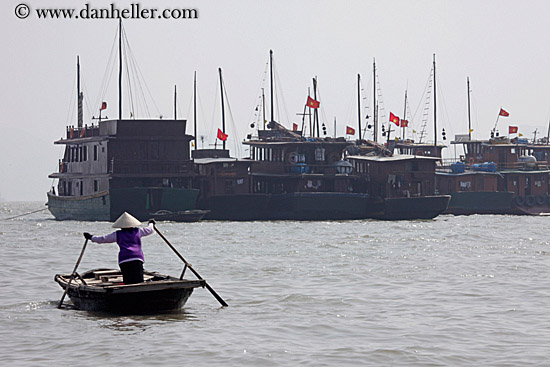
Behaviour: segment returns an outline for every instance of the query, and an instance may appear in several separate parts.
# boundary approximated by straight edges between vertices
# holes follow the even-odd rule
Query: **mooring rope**
[[[2,219],[5,220],[10,220],[24,216],[35,213],[43,211],[48,209],[47,207],[45,208],[33,211],[23,214],[8,218]]]

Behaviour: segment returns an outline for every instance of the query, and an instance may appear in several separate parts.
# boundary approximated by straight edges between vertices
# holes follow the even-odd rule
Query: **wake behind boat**
[[[69,285],[67,294],[75,307],[80,310],[130,314],[151,313],[173,311],[181,309],[193,292],[194,288],[206,286],[204,279],[192,280],[180,279],[154,272],[144,271],[144,282],[126,285],[122,281],[122,275],[119,270],[105,269],[95,269],[76,276],[71,280],[71,274],[56,274],[54,279],[64,290]]]

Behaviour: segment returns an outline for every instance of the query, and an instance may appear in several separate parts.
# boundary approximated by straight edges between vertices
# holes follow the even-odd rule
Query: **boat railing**
[[[192,161],[172,160],[122,160],[112,158],[108,173],[137,173],[141,174],[150,173],[173,173],[192,174],[194,171],[194,165]]]
[[[93,124],[89,126],[87,125],[86,125],[82,127],[68,126],[67,125],[66,132],[66,138],[69,139],[84,138],[96,136],[99,136],[99,126]]]
[[[506,170],[545,170],[550,169],[550,167],[547,161],[516,161],[512,162],[495,162],[497,171]],[[455,172],[454,165],[462,163],[464,164],[464,169],[473,170],[475,171],[481,164],[490,162],[482,161],[483,160],[478,161],[471,159],[468,160],[464,159],[448,158],[443,160],[440,164],[436,165],[436,172]]]

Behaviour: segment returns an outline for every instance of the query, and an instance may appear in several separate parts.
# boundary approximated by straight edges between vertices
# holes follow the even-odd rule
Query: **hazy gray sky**
[[[143,80],[149,116],[143,107],[135,109],[137,118],[173,118],[173,91],[176,84],[178,92],[178,118],[190,118],[194,71],[198,75],[200,134],[205,136],[205,145],[213,142],[220,119],[218,69],[222,68],[228,100],[227,127],[229,147],[234,155],[247,155],[240,143],[249,134],[262,86],[270,88],[264,81],[269,49],[273,50],[278,82],[276,119],[288,127],[299,121],[313,77],[317,76],[321,103],[320,116],[332,136],[335,117],[339,137],[344,134],[346,125],[356,127],[357,73],[361,74],[366,105],[372,106],[372,65],[375,58],[385,114],[392,112],[402,117],[405,89],[409,97],[411,130],[421,130],[424,92],[430,75],[433,54],[436,54],[438,94],[438,137],[444,127],[450,139],[456,134],[467,133],[467,100],[466,77],[471,80],[473,138],[487,138],[501,107],[510,113],[509,117],[500,119],[498,129],[506,135],[508,125],[517,125],[524,136],[532,138],[535,128],[540,136],[547,134],[550,106],[550,74],[548,45],[550,40],[550,1],[538,1],[462,1],[350,1],[288,0],[270,1],[170,1],[139,1],[141,8],[198,9],[199,19],[126,19],[124,28]],[[80,56],[83,89],[85,94],[84,123],[91,123],[91,114],[97,115],[101,100],[108,102],[107,117],[118,117],[116,70],[104,95],[102,87],[117,28],[117,20],[81,19],[37,19],[36,8],[86,8],[109,8],[112,3],[119,9],[130,8],[130,1],[25,0],[31,11],[27,19],[17,19],[15,12],[20,0],[1,2],[1,90],[0,199],[45,201],[52,182],[47,176],[56,170],[64,149],[52,143],[65,133],[65,126],[76,123],[76,56]],[[427,141],[433,141],[432,121],[430,116]],[[124,117],[129,117],[129,104],[125,102]],[[139,94],[139,88],[133,88],[134,97]]]

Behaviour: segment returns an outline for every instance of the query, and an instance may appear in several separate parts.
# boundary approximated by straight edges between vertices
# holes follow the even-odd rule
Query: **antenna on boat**
[[[377,132],[378,128],[377,124],[378,114],[378,105],[376,99],[376,92],[377,94],[376,85],[376,65],[374,57],[373,59],[373,106],[375,106],[374,113],[373,112],[374,119],[373,117],[374,123],[373,122],[374,127],[373,138],[374,142],[377,142]]]
[[[273,97],[274,99],[273,92],[273,52],[274,51],[270,50],[270,102],[270,106],[271,112],[270,110],[271,117],[270,122],[274,122],[274,102]]]
[[[174,120],[177,120],[177,107],[176,109],[177,103],[177,87],[175,84],[174,89]]]
[[[357,104],[358,110],[358,125],[359,137],[359,141],[363,140],[362,139],[361,132],[361,102],[360,83],[360,74],[357,74],[357,91],[358,95],[357,96],[358,100]]]
[[[471,140],[471,130],[472,132],[471,126],[471,122],[470,103],[470,86],[469,77],[467,77],[467,89],[468,113],[468,130],[469,140]]]
[[[434,147],[436,153],[437,151],[437,115],[436,88],[436,67],[435,54],[433,54],[433,81],[434,101]]]
[[[405,90],[404,108],[404,112],[403,117],[404,120],[407,120],[406,114],[407,110],[407,90]],[[406,126],[402,126],[402,139],[405,139],[405,134]]]
[[[83,93],[81,92],[80,81],[80,69],[79,56],[77,56],[77,124],[78,128],[82,128],[83,126],[83,111],[82,107]]]
[[[119,18],[119,87],[119,120],[122,120],[122,70],[123,66],[122,57],[122,18]]]
[[[194,73],[194,89],[193,93],[194,109],[194,134],[195,150],[197,150],[197,119],[196,92],[196,70]]]
[[[221,104],[222,124],[222,131],[225,135],[225,117],[224,102],[224,98],[223,94],[224,90],[223,85],[222,70],[220,67],[219,70],[220,83],[221,99]],[[226,147],[226,141],[222,139],[222,145],[224,151]]]

